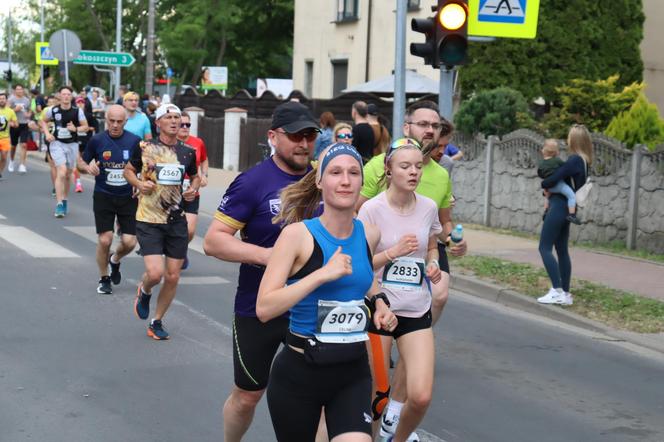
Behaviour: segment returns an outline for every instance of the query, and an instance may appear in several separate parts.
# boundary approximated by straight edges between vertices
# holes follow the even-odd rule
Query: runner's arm
[[[223,261],[234,262],[257,265],[267,265],[268,260],[273,248],[266,248],[245,242],[235,236],[238,230],[215,218],[212,222],[204,238],[204,250],[207,256],[213,256]]]
[[[259,288],[256,306],[256,314],[260,321],[266,322],[283,314],[298,302],[325,283],[337,279],[345,274],[351,274],[350,267],[347,263],[348,255],[343,255],[340,247],[323,267],[319,268],[293,284],[286,286],[286,282],[293,269],[293,265],[300,254],[303,242],[305,242],[306,228],[301,222],[284,227],[274,247],[274,252],[270,258]]]

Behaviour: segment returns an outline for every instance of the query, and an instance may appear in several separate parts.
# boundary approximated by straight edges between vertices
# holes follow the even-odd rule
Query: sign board
[[[540,0],[468,0],[469,11],[468,34],[474,36],[499,37],[534,39],[536,35]]]
[[[49,39],[49,46],[52,53],[55,57],[64,62],[69,62],[77,57],[81,49],[81,43],[77,34],[72,31],[66,29],[62,29],[54,32]]]
[[[36,42],[35,45],[36,65],[58,65],[59,61],[54,55],[51,50],[48,42]]]
[[[111,52],[87,50],[81,50],[77,58],[72,61],[75,64],[109,66],[122,67],[128,67],[135,63],[135,59],[131,54],[122,52]]]
[[[172,68],[168,67],[167,67],[166,71],[166,75],[168,79],[172,78],[173,74],[173,72]]]
[[[201,86],[203,90],[209,90],[213,89],[226,90],[228,82],[228,68],[225,66],[206,66],[202,68],[201,81]]]

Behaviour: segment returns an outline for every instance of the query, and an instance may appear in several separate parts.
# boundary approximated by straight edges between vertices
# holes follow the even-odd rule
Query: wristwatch
[[[382,292],[375,295],[371,298],[371,302],[375,310],[376,303],[378,299],[382,299],[388,308],[390,307],[390,303],[385,293]]]

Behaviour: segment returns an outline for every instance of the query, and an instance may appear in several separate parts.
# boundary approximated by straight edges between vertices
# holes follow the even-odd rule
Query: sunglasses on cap
[[[337,134],[336,137],[338,139],[352,139],[353,137],[353,135],[351,134]]]
[[[181,123],[180,126],[182,128],[189,128],[191,127],[191,123]]]
[[[318,131],[313,130],[311,131],[302,131],[294,133],[290,133],[283,131],[275,131],[275,132],[283,134],[287,136],[290,141],[298,143],[304,139],[308,142],[314,142],[318,135]]]

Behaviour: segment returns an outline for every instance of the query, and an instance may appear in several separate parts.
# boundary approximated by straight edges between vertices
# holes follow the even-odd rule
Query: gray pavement
[[[176,303],[164,320],[173,338],[167,342],[155,342],[145,336],[145,322],[135,318],[131,311],[136,281],[143,270],[140,258],[128,258],[123,265],[123,282],[111,296],[97,295],[93,242],[83,233],[93,223],[89,182],[84,193],[70,197],[71,215],[62,221],[52,218],[53,205],[46,171],[34,166],[26,176],[9,175],[0,185],[0,226],[25,228],[77,256],[70,258],[34,258],[24,250],[23,233],[10,239],[0,236],[0,301],[0,442],[47,441],[221,441],[220,409],[233,381],[230,330],[237,265],[220,262],[190,250],[191,268],[183,274],[188,284],[180,286]],[[664,441],[664,356],[598,332],[592,332],[454,291],[448,306],[437,327],[436,383],[433,402],[420,428],[427,441],[590,441]],[[263,400],[246,441],[258,442],[275,440]],[[204,190],[207,200],[198,234],[203,237],[220,196],[212,187]]]

